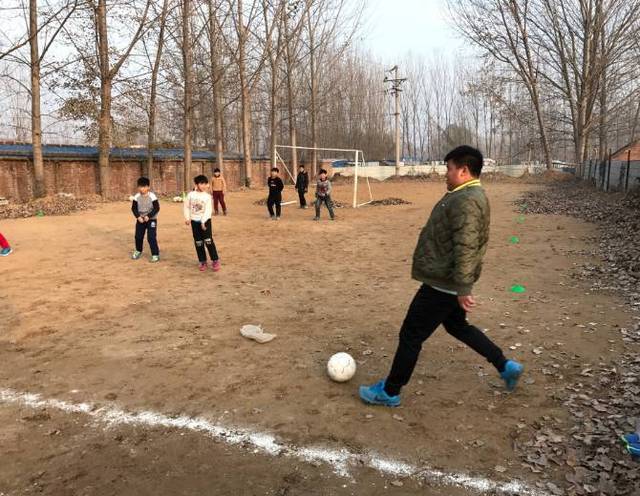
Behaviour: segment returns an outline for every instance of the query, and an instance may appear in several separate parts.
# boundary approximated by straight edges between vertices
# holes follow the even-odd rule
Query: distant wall
[[[44,165],[46,194],[51,195],[58,193],[70,193],[80,196],[97,194],[98,176],[97,161],[85,159],[63,159],[45,158]],[[17,201],[25,201],[33,198],[33,166],[30,159],[22,157],[0,158],[0,196]],[[111,160],[111,167],[109,196],[115,198],[128,196],[135,191],[136,179],[142,175],[143,162],[134,160]],[[152,181],[153,190],[161,194],[175,194],[183,189],[178,186],[183,174],[183,161],[172,160],[154,162]],[[222,168],[230,190],[241,188],[240,177],[241,160],[226,160]],[[268,160],[253,161],[252,182],[257,187],[265,186],[271,164]],[[209,177],[216,163],[208,161],[192,161],[192,176],[203,173]]]
[[[499,172],[514,177],[519,177],[527,173],[532,174],[541,173],[546,170],[546,166],[534,165],[526,165],[484,166],[482,172],[487,173]],[[400,166],[400,176],[410,176],[434,174],[443,175],[446,173],[446,165],[439,164],[437,165],[428,165]],[[395,176],[395,167],[391,166],[368,166],[364,167],[359,167],[358,176],[373,178],[382,181],[390,177]],[[344,176],[353,176],[355,167],[334,168],[334,173],[339,173]]]

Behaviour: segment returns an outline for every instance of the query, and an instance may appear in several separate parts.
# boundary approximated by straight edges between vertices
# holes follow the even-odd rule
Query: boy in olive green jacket
[[[512,360],[507,360],[502,351],[481,330],[467,322],[466,313],[471,311],[476,303],[471,291],[480,274],[489,236],[490,212],[489,204],[479,179],[483,164],[483,157],[479,150],[466,146],[461,146],[450,152],[445,158],[447,165],[446,175],[448,192],[435,206],[427,223],[421,233],[413,256],[412,277],[422,283],[410,306],[400,332],[399,343],[388,377],[371,386],[361,386],[359,391],[361,399],[368,404],[395,406],[400,405],[400,391],[409,381],[417,362],[422,345],[441,323],[447,332],[470,347],[493,364],[504,381],[508,390],[514,389],[523,370],[522,365]]]

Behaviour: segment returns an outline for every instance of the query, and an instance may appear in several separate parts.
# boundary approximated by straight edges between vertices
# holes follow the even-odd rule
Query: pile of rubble
[[[379,200],[374,200],[368,205],[373,206],[382,206],[405,205],[409,205],[412,203],[400,198],[392,197],[388,197],[390,198],[386,198]]]
[[[435,172],[431,173],[422,173],[409,175],[397,176],[391,176],[385,180],[386,183],[407,182],[443,182],[445,177]]]
[[[634,316],[635,322],[628,328],[621,328],[620,332],[624,343],[624,352],[612,363],[581,364],[580,380],[556,392],[554,397],[565,405],[571,415],[571,425],[568,431],[557,418],[544,417],[533,425],[534,431],[520,448],[523,466],[547,481],[552,473],[563,474],[565,481],[564,488],[550,482],[538,482],[539,486],[556,495],[575,495],[640,496],[640,461],[634,460],[625,452],[620,441],[620,435],[636,430],[640,421],[640,317]],[[517,202],[521,212],[526,213],[567,215],[597,223],[600,233],[589,243],[594,249],[579,247],[574,251],[592,259],[574,272],[574,277],[589,284],[593,290],[602,289],[615,291],[630,302],[636,309],[640,309],[640,195],[631,195],[626,197],[599,192],[585,184],[565,183],[527,194]]]
[[[90,197],[76,198],[74,195],[62,193],[57,195],[28,201],[28,202],[15,203],[7,200],[0,201],[0,219],[7,219],[24,218],[36,216],[40,217],[45,216],[54,216],[67,215],[74,212],[87,210],[93,208],[99,200],[99,197]]]

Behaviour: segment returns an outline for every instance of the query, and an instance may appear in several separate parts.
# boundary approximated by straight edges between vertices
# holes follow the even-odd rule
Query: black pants
[[[298,189],[298,191],[300,207],[306,207],[307,205],[306,199],[305,196],[305,190],[303,189]]]
[[[330,196],[328,195],[324,197],[317,196],[315,203],[315,214],[318,219],[320,216],[320,211],[322,204],[325,204],[329,212],[331,218],[333,219],[335,215],[333,209],[333,203]]]
[[[267,202],[267,206],[269,213],[271,217],[275,216],[280,217],[281,215],[281,208],[282,194],[276,195],[269,195]],[[274,205],[275,207],[275,213],[274,210]]]
[[[441,323],[449,334],[465,344],[484,357],[500,371],[504,370],[506,360],[501,349],[497,346],[481,331],[467,322],[466,313],[460,306],[456,296],[438,291],[424,284],[416,294],[410,306],[400,332],[398,346],[391,369],[386,381],[385,390],[389,395],[397,395],[402,387],[408,383],[416,365],[423,344]]]
[[[212,261],[218,260],[219,258],[212,234],[212,224],[210,218],[205,224],[205,229],[202,228],[202,223],[195,221],[191,221],[192,231],[196,250],[199,262],[202,263],[206,263],[207,259],[205,250],[205,246]]]
[[[135,238],[135,247],[138,252],[142,252],[144,239],[146,233],[148,242],[151,250],[151,254],[155,256],[159,256],[159,249],[157,241],[157,219],[152,219],[147,222],[141,223],[136,221]]]

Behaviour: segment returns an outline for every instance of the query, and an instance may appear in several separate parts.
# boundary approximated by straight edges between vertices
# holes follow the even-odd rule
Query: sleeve
[[[208,195],[207,201],[205,203],[205,209],[203,217],[201,219],[201,224],[205,224],[208,220],[212,218],[213,208],[213,199],[211,195]]]
[[[190,208],[191,193],[189,193],[186,198],[183,205],[183,213],[186,221],[191,221]]]
[[[157,197],[154,193],[150,193],[150,197],[152,201],[152,209],[150,213],[149,211],[148,217],[151,218],[155,217],[159,212],[160,210],[160,206],[159,201]]]
[[[329,196],[331,195],[332,191],[332,186],[331,181],[327,179],[327,190],[326,195]]]
[[[459,296],[467,296],[471,294],[478,266],[481,262],[478,250],[481,233],[482,213],[480,206],[474,201],[468,200],[463,202],[450,205],[451,210],[449,214],[452,228],[453,252],[454,259],[453,276],[453,281],[456,286],[456,290]]]
[[[139,214],[138,203],[136,197],[133,198],[131,209],[133,214],[136,219],[140,216]]]
[[[307,190],[309,186],[309,178],[308,173],[305,173],[304,176],[304,189]]]
[[[279,179],[278,186],[278,191],[281,192],[282,192],[284,188],[284,184],[281,178],[277,178]]]
[[[226,192],[227,190],[227,185],[226,181],[224,177],[222,177],[222,180],[223,192]]]

